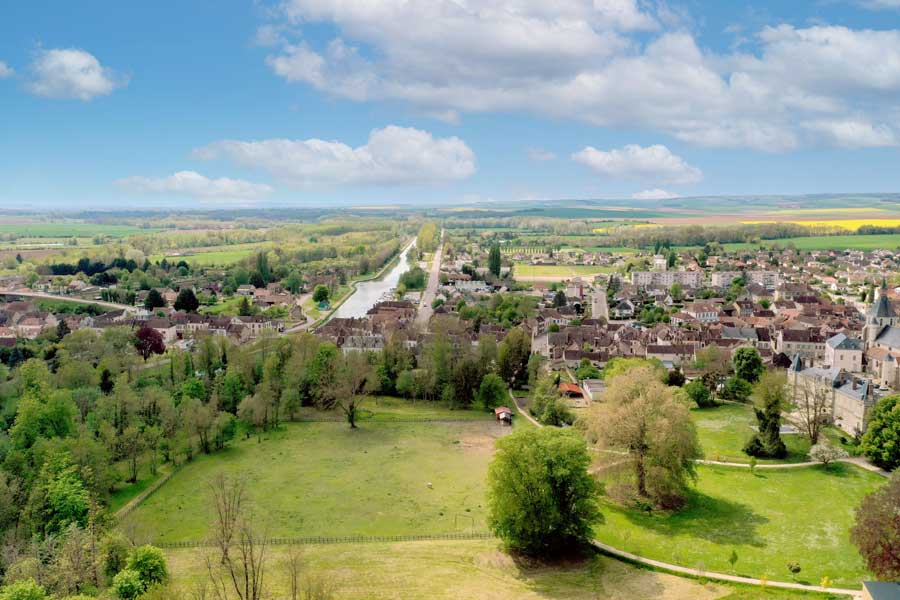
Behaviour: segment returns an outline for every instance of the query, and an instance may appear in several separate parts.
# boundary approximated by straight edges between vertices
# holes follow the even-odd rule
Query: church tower
[[[873,346],[878,336],[885,327],[893,326],[897,324],[898,318],[887,296],[886,291],[887,289],[886,282],[883,278],[882,284],[877,292],[875,301],[866,313],[866,324],[864,328],[864,338],[867,349]]]

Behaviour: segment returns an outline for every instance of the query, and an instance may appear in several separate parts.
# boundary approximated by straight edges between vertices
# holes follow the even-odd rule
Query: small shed
[[[564,395],[570,398],[583,398],[583,393],[580,387],[574,383],[564,382],[559,383],[559,391]]]
[[[494,409],[496,419],[502,423],[507,424],[511,424],[513,415],[512,411],[509,407],[501,406]]]

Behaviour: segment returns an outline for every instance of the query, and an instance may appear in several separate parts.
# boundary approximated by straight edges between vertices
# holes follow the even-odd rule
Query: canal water
[[[401,253],[398,261],[381,279],[357,283],[356,290],[335,312],[331,317],[346,318],[355,318],[364,317],[369,309],[382,299],[385,294],[392,291],[397,285],[402,274],[409,270],[410,266],[407,262],[407,256],[415,241],[406,246]]]

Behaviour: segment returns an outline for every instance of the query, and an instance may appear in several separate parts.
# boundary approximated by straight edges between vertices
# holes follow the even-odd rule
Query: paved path
[[[860,457],[846,457],[833,462],[839,462],[853,464],[861,468],[886,477],[890,476],[889,472],[883,470]],[[767,469],[772,470],[783,469],[802,468],[820,465],[823,463],[816,461],[805,461],[807,462],[789,463],[775,463],[757,464],[755,469]],[[694,461],[704,465],[746,468],[751,466],[747,463],[740,463],[723,461],[701,460]]]
[[[444,240],[444,231],[442,228],[438,245],[433,257],[428,280],[426,287],[422,294],[415,322],[419,327],[426,330],[433,312],[432,303],[436,297],[439,280],[439,276],[442,259],[442,255]]]
[[[862,599],[861,591],[839,588],[828,588],[791,582],[771,581],[764,582],[759,579],[714,572],[702,571],[647,558],[621,550],[595,539],[591,543],[599,550],[613,557],[679,574],[742,584],[808,591],[851,596],[855,599]],[[522,407],[510,389],[509,394],[520,414],[524,416],[539,428],[544,426],[529,415]],[[757,465],[757,468],[766,467],[781,467],[808,466],[820,463],[799,463],[787,465]],[[708,461],[697,461],[706,464],[717,464],[725,466],[734,466],[749,467],[749,465]],[[869,470],[879,470],[871,465],[866,466],[856,462],[851,458],[844,461],[851,462]]]
[[[81,304],[91,305],[95,305],[116,310],[124,310],[128,312],[135,312],[138,307],[99,300],[91,300],[79,298],[74,298],[69,296],[52,294],[43,292],[23,291],[4,289],[0,289],[0,295],[20,297],[63,301]]]
[[[592,544],[597,548],[608,555],[628,561],[650,566],[674,573],[728,582],[760,586],[764,583],[759,579],[693,569],[679,566],[664,562],[646,558],[620,550],[598,540],[592,540]],[[791,582],[768,581],[763,584],[767,587],[780,588],[850,596],[856,599],[862,599],[861,591],[838,588],[816,586]]]

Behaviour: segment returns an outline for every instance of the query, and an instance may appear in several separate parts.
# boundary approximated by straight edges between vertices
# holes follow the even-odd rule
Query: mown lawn
[[[750,405],[724,404],[715,408],[693,409],[691,414],[697,428],[699,439],[706,459],[719,461],[748,463],[750,459],[742,450],[745,443],[755,432],[751,427],[757,425],[757,420]],[[800,434],[791,434],[781,436],[789,451],[788,457],[783,460],[771,460],[761,459],[759,463],[788,462],[808,462],[809,440]]]
[[[291,552],[301,552],[304,576],[324,578],[331,584],[337,599],[404,599],[579,600],[791,600],[825,600],[833,596],[697,581],[639,568],[599,555],[548,564],[513,558],[502,550],[496,540],[435,541],[389,544],[355,544],[315,545],[298,548],[279,546],[272,548],[266,578],[271,597],[288,597],[289,585],[285,565]],[[192,591],[205,577],[204,553],[196,550],[167,551],[167,561],[174,582],[185,591]]]
[[[615,269],[611,267],[587,265],[532,265],[528,263],[515,263],[513,273],[515,278],[521,280],[528,280],[538,278],[559,278],[588,277],[602,273],[610,273]]]
[[[363,420],[356,431],[343,422],[290,423],[258,440],[254,437],[239,441],[220,453],[200,457],[184,467],[125,520],[123,527],[141,539],[167,541],[204,539],[212,514],[209,508],[207,482],[220,473],[245,478],[257,513],[272,537],[427,534],[485,530],[485,478],[495,439],[510,430],[489,418],[478,416],[461,423],[400,423]]]
[[[766,576],[772,580],[791,580],[786,564],[790,561],[798,561],[802,569],[797,581],[818,584],[824,575],[830,577],[836,586],[859,589],[861,580],[867,577],[861,557],[849,540],[849,529],[853,522],[853,512],[863,497],[884,483],[883,477],[846,464],[835,464],[829,470],[821,466],[759,471],[754,475],[744,468],[700,466],[696,489],[692,491],[686,508],[671,515],[659,512],[649,514],[604,501],[603,511],[605,522],[594,529],[598,538],[618,548],[644,556],[706,571],[732,573],[728,559],[733,549],[739,556],[733,572],[750,577]]]

